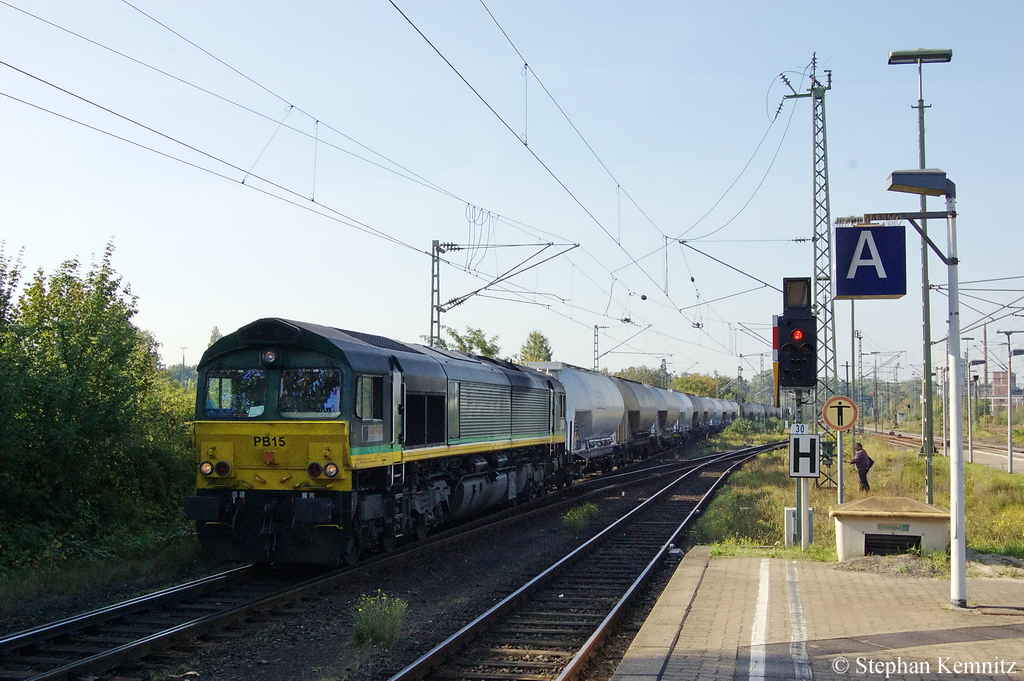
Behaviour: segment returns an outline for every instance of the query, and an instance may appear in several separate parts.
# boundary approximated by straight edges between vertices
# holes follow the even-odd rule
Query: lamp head
[[[955,184],[947,178],[945,171],[938,169],[915,169],[893,171],[888,180],[887,190],[892,191],[922,195],[955,197]]]
[[[920,48],[913,50],[909,50],[893,51],[889,52],[888,64],[896,64],[940,63],[950,62],[952,57],[952,49],[933,49]]]

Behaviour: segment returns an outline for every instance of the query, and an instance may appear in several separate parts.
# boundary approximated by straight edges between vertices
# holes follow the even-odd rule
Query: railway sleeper
[[[526,635],[549,635],[584,636],[593,631],[593,626],[573,626],[569,625],[562,627],[546,627],[538,625],[536,626],[515,626],[499,627],[494,630],[497,634]]]
[[[600,621],[606,614],[597,612],[591,613],[569,613],[562,611],[557,612],[545,611],[532,611],[517,613],[518,621],[544,621],[549,619],[553,619],[557,621],[576,620],[581,621],[591,621],[595,620]]]
[[[551,675],[524,674],[511,672],[507,673],[483,672],[461,673],[454,671],[443,670],[435,675],[442,678],[455,679],[464,679],[504,681],[550,681]]]
[[[79,659],[80,655],[74,658],[66,657],[47,657],[35,655],[17,655],[19,656],[7,658],[5,664],[12,664],[18,666],[44,666],[55,667],[64,666],[75,659]]]
[[[546,658],[571,658],[574,654],[563,650],[540,649],[512,647],[506,645],[489,649],[490,653],[501,655],[545,657]]]
[[[556,662],[532,661],[517,660],[513,661],[505,660],[480,660],[472,662],[457,663],[459,666],[477,668],[476,667],[511,667],[529,669],[549,669],[554,670],[561,669],[565,663],[560,661]]]

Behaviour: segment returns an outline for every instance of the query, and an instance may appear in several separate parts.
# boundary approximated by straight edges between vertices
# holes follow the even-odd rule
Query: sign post
[[[850,398],[843,396],[833,396],[824,403],[822,416],[825,423],[829,428],[837,431],[837,458],[839,462],[837,504],[844,504],[843,444],[844,438],[843,433],[853,427],[857,422],[859,410],[855,402]]]
[[[801,538],[801,549],[806,552],[808,548],[810,534],[808,506],[809,488],[808,479],[820,477],[820,436],[816,434],[809,434],[807,424],[794,424],[790,438],[790,478],[800,478],[799,487],[797,515],[798,519],[797,525]]]

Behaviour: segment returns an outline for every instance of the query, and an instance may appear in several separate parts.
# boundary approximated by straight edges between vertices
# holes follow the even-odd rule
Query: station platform
[[[653,681],[779,679],[991,679],[1009,681],[1024,679],[1024,580],[1004,578],[967,578],[968,609],[951,607],[949,579],[888,576],[839,569],[835,563],[752,557],[710,557],[709,547],[697,546],[683,557],[671,580],[612,677],[612,681]]]

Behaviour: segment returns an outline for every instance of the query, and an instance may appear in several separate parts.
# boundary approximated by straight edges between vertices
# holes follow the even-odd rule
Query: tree
[[[442,330],[450,336],[450,341],[439,340],[439,347],[447,349],[454,349],[487,357],[496,357],[501,350],[497,343],[498,337],[494,336],[488,339],[480,328],[466,327],[466,334],[460,334],[451,327],[443,326]]]
[[[0,241],[0,327],[6,327],[14,310],[15,296],[20,278],[22,269],[20,252],[17,260],[12,261],[4,254],[4,243]]]
[[[625,379],[657,386],[662,386],[663,374],[660,368],[654,368],[646,366],[632,366],[614,373],[614,376]]]
[[[220,339],[224,336],[219,330],[218,326],[214,326],[212,330],[210,339],[208,344],[208,348],[210,347]]]
[[[526,340],[521,347],[519,354],[519,361],[524,364],[528,362],[548,362],[552,361],[552,351],[548,339],[538,330],[531,331]]]
[[[110,266],[114,246],[108,243],[102,259],[83,275],[78,261],[66,260],[50,278],[39,270],[9,314],[9,323],[0,330],[0,366],[5,374],[0,430],[6,434],[0,465],[0,563],[22,562],[58,547],[79,546],[120,526],[136,528],[148,521],[177,519],[182,498],[191,485],[193,464],[189,444],[190,393],[163,376],[158,367],[157,342],[130,322],[136,313],[136,299]]]
[[[705,374],[684,374],[675,378],[671,384],[674,389],[694,395],[715,397],[717,382],[715,377]]]

